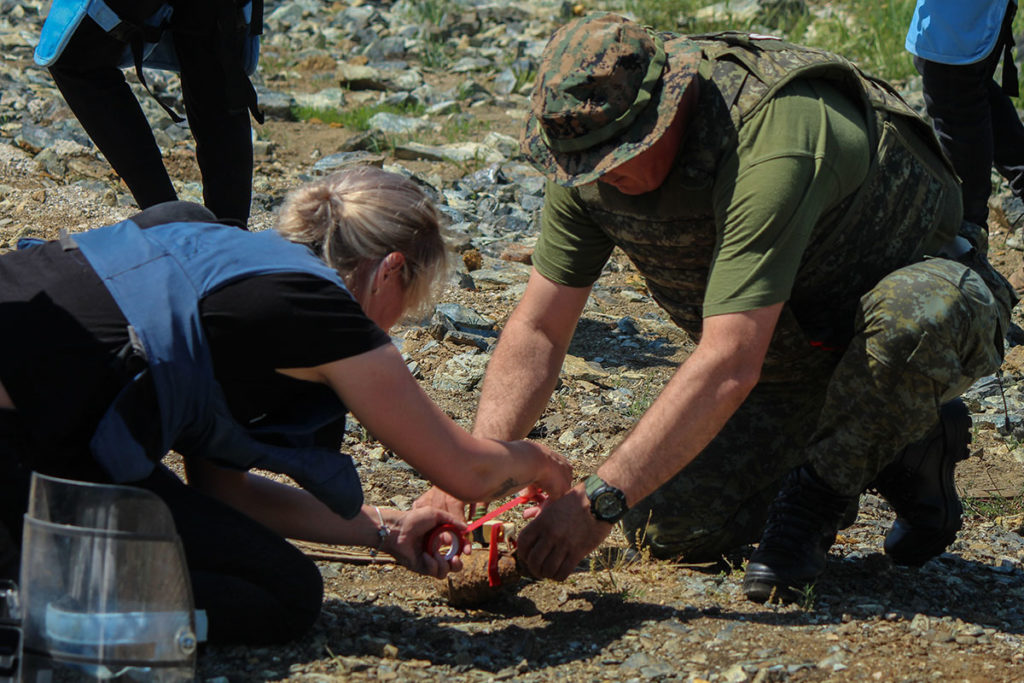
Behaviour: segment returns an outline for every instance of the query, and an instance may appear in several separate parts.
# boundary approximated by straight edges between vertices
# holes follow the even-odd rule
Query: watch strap
[[[593,494],[599,489],[608,485],[601,477],[596,474],[590,474],[585,481],[585,491],[588,498],[592,498]]]
[[[591,513],[597,520],[613,524],[617,523],[629,510],[624,492],[606,482],[596,474],[592,474],[585,481],[585,491],[590,502]],[[617,514],[609,516],[601,510],[598,501],[607,497],[612,497],[618,501],[620,508]]]

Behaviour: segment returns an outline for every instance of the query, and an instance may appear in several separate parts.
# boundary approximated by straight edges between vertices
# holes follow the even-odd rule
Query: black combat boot
[[[963,509],[955,487],[954,478],[955,463],[968,458],[972,421],[966,406],[960,398],[942,405],[938,424],[922,439],[907,446],[897,459],[883,470],[872,485],[894,507],[897,517],[884,542],[884,550],[896,564],[918,566],[943,552],[961,530]]]
[[[835,539],[840,522],[856,497],[839,495],[820,479],[806,463],[792,471],[787,477],[780,492],[771,506],[763,535],[748,564],[743,584],[743,591],[748,598],[758,602],[771,601],[790,602],[799,600],[806,586],[813,584],[825,568],[828,551]]]

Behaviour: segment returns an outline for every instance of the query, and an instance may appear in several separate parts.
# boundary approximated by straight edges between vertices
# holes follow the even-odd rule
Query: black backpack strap
[[[218,38],[217,51],[218,57],[227,80],[228,97],[230,102],[245,105],[258,123],[264,123],[264,116],[258,105],[258,97],[250,78],[246,73],[242,61],[244,42],[250,40],[252,36],[262,34],[262,0],[253,0],[252,17],[247,30],[244,21],[241,8],[234,0],[216,0],[217,14],[216,22]]]
[[[154,2],[140,3],[136,5],[126,5],[122,2],[95,0],[103,11],[102,16],[109,20],[116,16],[117,22],[111,25],[109,21],[100,24],[111,37],[128,45],[132,56],[136,74],[139,80],[149,94],[167,113],[177,123],[185,120],[158,98],[149,87],[142,69],[144,43],[158,43],[168,26],[166,21],[156,26],[145,23],[145,19],[151,16],[161,7],[162,3]]]
[[[140,82],[153,99],[160,105],[175,123],[182,123],[185,119],[171,108],[170,106],[158,98],[151,90],[144,76],[142,63],[143,59],[142,49],[145,42],[156,42],[146,39],[134,38],[129,42],[134,64],[135,72]]]

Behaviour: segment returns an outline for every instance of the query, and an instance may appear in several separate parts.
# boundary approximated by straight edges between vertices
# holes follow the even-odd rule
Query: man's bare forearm
[[[629,505],[633,506],[671,478],[692,461],[720,430],[749,393],[752,383],[734,377],[722,365],[716,366],[695,354],[681,366],[660,395],[641,419],[598,470],[600,477],[624,491]]]
[[[557,381],[565,354],[590,291],[590,287],[580,288],[555,284],[533,269],[522,300],[508,320],[487,370],[474,430],[474,435],[505,440],[524,438],[543,412]]]
[[[525,438],[543,412],[554,389],[565,353],[565,347],[559,348],[550,339],[513,316],[503,333],[487,369],[474,428],[474,435],[505,440]]]
[[[765,353],[781,308],[779,304],[752,311],[709,318],[705,323],[704,335],[696,350],[683,364],[635,427],[597,471],[600,476],[626,493],[628,505],[634,505],[674,476],[694,459],[718,433],[746,398],[758,381]]]

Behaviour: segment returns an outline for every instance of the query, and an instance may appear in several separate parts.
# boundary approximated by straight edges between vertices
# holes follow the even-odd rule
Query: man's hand
[[[524,528],[519,537],[517,553],[534,577],[564,580],[590,552],[603,542],[612,530],[612,525],[595,519],[590,511],[590,502],[581,483],[560,498],[545,503],[534,520]]]
[[[412,509],[418,509],[427,507],[442,510],[463,522],[467,521],[466,503],[454,497],[437,487],[433,486],[413,502]],[[471,503],[469,513],[471,517],[475,504]]]

